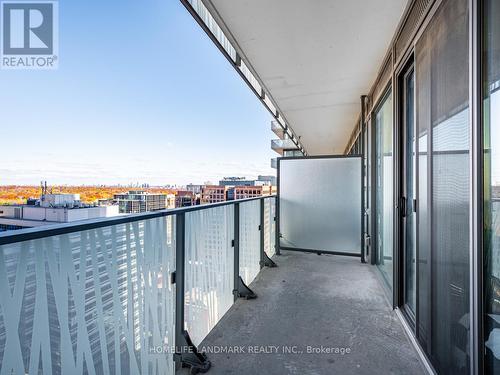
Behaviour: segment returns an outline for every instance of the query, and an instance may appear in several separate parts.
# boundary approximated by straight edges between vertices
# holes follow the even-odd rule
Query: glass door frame
[[[415,68],[413,63],[404,72],[402,76],[402,101],[403,105],[402,110],[402,153],[401,152],[403,173],[402,174],[402,197],[404,197],[405,203],[401,208],[402,220],[401,224],[402,226],[402,249],[402,263],[403,282],[402,287],[403,301],[403,305],[411,320],[415,323],[416,315],[416,284],[417,274],[416,269],[417,231],[416,227],[417,205],[417,152],[415,110],[415,84],[413,87],[413,102],[412,107],[413,113],[409,113],[408,102],[409,79],[413,74],[413,80],[415,80]],[[410,306],[408,292],[408,274],[410,271],[408,268],[408,248],[409,215],[413,215],[413,225],[414,229],[413,247],[415,263],[414,275],[415,283],[414,294],[415,306],[413,306],[414,312]],[[413,126],[412,130],[413,134],[408,134],[408,124],[409,116],[413,116]],[[412,165],[412,181],[408,180],[408,166],[411,161]],[[414,144],[411,151],[414,155],[410,155],[408,145],[412,136]],[[408,195],[409,183],[413,184],[411,201]],[[413,213],[409,212],[410,205]]]
[[[406,263],[407,259],[406,248],[406,218],[403,212],[409,205],[402,199],[406,197],[406,183],[407,161],[405,153],[407,148],[406,144],[407,108],[407,80],[410,74],[416,75],[414,54],[412,50],[407,58],[395,73],[395,98],[394,102],[395,124],[395,193],[396,205],[395,220],[395,283],[394,294],[395,306],[400,309],[415,335],[417,335],[419,303],[418,292],[418,254],[419,250],[418,241],[418,169],[418,142],[414,142],[413,186],[413,193],[417,208],[414,213],[415,227],[414,249],[415,253],[415,301],[414,312],[409,307],[407,301],[407,270]],[[413,109],[413,131],[415,136],[417,127],[416,118],[416,96],[414,90]]]

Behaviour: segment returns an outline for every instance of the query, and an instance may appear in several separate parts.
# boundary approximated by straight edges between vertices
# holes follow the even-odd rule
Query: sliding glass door
[[[470,209],[470,137],[471,129],[469,117],[469,14],[468,0],[444,0],[415,46],[415,75],[419,173],[418,178],[418,226],[417,335],[438,373],[451,375],[468,374],[470,370],[469,338],[470,332],[470,261],[469,215]]]
[[[484,7],[484,64],[483,104],[484,112],[484,157],[483,162],[484,170],[484,250],[484,332],[485,374],[500,374],[500,2],[496,0],[484,0]]]

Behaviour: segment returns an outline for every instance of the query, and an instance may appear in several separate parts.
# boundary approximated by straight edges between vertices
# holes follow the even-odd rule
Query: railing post
[[[277,255],[281,255],[280,246],[280,238],[279,211],[279,193],[275,198],[275,213],[274,217],[275,233],[275,252]]]
[[[261,199],[259,203],[260,203],[260,223],[259,227],[260,233],[260,267],[262,268],[266,265],[264,264],[265,260],[265,213],[264,215],[265,209],[265,199]]]
[[[176,215],[176,235],[175,239],[176,243],[176,259],[175,282],[176,288],[175,311],[175,337],[176,351],[184,349],[180,346],[183,342],[182,335],[184,328],[184,309],[185,287],[184,283],[185,277],[185,214],[181,213]]]
[[[234,250],[234,286],[233,293],[235,302],[239,298],[253,299],[258,296],[246,285],[242,279],[239,274],[239,267],[240,245],[240,203],[234,203],[234,238],[233,242]]]
[[[239,298],[238,292],[239,286],[239,242],[240,233],[239,229],[240,225],[240,204],[235,202],[234,209],[234,238],[233,242],[234,250],[234,288],[233,292],[235,301]]]
[[[184,314],[185,296],[185,236],[186,232],[185,227],[185,213],[181,212],[176,215],[176,258],[175,283],[176,287],[175,310],[175,349],[174,360],[177,364],[176,368],[183,367],[191,367],[191,373],[195,373],[199,372],[204,373],[210,369],[211,364],[204,352],[200,354],[190,338],[189,334],[184,327],[185,318]]]

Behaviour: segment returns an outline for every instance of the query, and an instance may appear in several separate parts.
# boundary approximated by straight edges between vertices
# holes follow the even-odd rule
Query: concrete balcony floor
[[[274,258],[279,267],[272,269],[263,269],[250,287],[259,295],[256,300],[238,300],[201,344],[200,347],[243,347],[246,353],[208,353],[212,365],[211,374],[272,375],[292,374],[303,375],[358,374],[425,374],[424,369],[396,314],[391,308],[382,289],[381,282],[373,266],[363,264],[356,258],[285,251]],[[330,348],[334,353],[307,353],[307,346],[317,349]],[[350,352],[344,354],[336,353],[336,348],[348,348]],[[297,353],[283,353],[285,347],[290,348]],[[251,346],[254,352],[264,350],[271,353],[249,353]],[[276,345],[278,349],[267,348]]]

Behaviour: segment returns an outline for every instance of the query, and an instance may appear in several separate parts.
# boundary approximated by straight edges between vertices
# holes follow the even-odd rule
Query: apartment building
[[[176,192],[175,199],[175,206],[176,208],[183,207],[187,207],[192,206],[196,204],[196,194],[191,190],[179,190]]]
[[[201,204],[216,203],[223,202],[227,200],[227,192],[228,188],[226,186],[212,185],[206,185],[202,187],[201,200]]]
[[[124,194],[115,194],[114,199],[118,204],[120,213],[139,213],[153,211],[162,210],[167,208],[167,194],[154,194],[139,190],[132,190]]]
[[[222,186],[229,186],[227,187],[236,186],[254,186],[255,184],[255,180],[249,180],[245,177],[224,177],[223,179],[219,181],[219,185]]]

